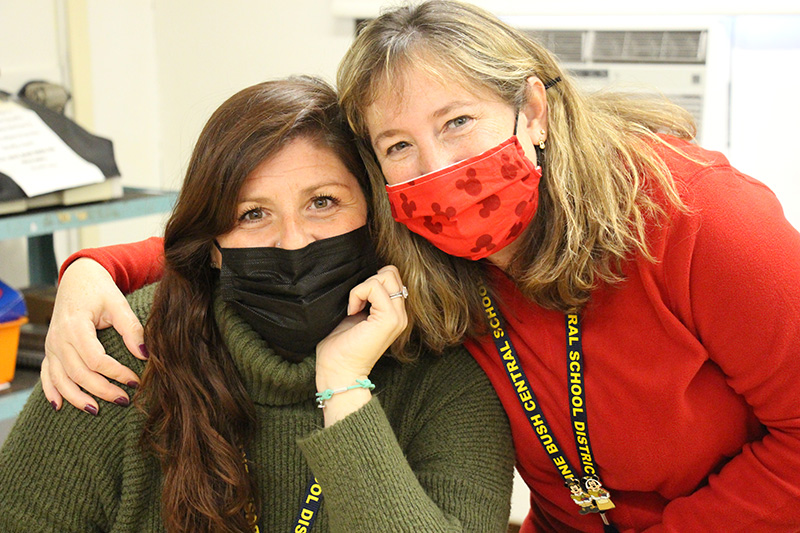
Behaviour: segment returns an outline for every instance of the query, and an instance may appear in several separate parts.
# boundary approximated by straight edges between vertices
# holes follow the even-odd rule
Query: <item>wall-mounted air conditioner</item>
[[[638,17],[503,17],[510,23],[530,34],[554,53],[585,90],[590,91],[611,87],[631,91],[647,91],[660,93],[692,113],[698,123],[698,140],[703,146],[725,152],[729,146],[730,100],[730,58],[731,44],[730,21],[723,17],[710,19],[702,17]]]

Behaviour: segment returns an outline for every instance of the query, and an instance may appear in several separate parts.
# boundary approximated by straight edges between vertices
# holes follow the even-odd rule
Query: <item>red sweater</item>
[[[764,185],[732,168],[723,156],[683,144],[684,149],[713,162],[709,167],[691,163],[668,152],[662,153],[692,214],[673,214],[669,223],[651,229],[651,249],[657,258],[655,264],[639,257],[623,266],[627,280],[616,287],[600,287],[581,316],[587,414],[592,448],[602,480],[617,507],[607,514],[621,530],[657,532],[800,532],[800,320],[800,235],[785,219],[778,201]],[[508,332],[548,422],[573,466],[580,466],[569,415],[565,315],[530,304],[500,271],[492,268],[491,276]],[[522,531],[603,531],[597,515],[582,516],[530,426],[491,339],[485,338],[468,341],[467,346],[492,381],[512,422],[519,472],[532,490],[532,510]]]
[[[673,214],[668,224],[651,228],[651,250],[658,259],[655,263],[639,258],[624,265],[625,283],[596,290],[582,316],[586,401],[591,442],[601,479],[617,507],[607,514],[622,531],[675,532],[800,532],[800,393],[795,385],[800,383],[800,235],[786,222],[777,199],[764,185],[732,168],[724,157],[682,143],[683,148],[712,162],[706,167],[663,152],[691,214]],[[568,380],[564,315],[530,304],[498,269],[489,271],[508,330],[524,369],[555,436],[574,467],[580,466],[568,411]],[[531,510],[522,532],[603,531],[598,515],[582,516],[530,426],[490,338],[467,341],[466,346],[488,374],[504,404],[512,424],[519,471],[531,490]],[[80,253],[101,262],[128,292],[155,275],[160,242],[152,239],[141,243]]]

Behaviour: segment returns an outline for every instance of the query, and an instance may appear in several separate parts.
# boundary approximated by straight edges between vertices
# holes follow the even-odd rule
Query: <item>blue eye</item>
[[[464,126],[469,123],[473,118],[465,115],[456,118],[449,121],[446,126],[450,128],[458,128]]]
[[[394,152],[396,152],[404,149],[411,145],[405,141],[401,141],[391,146],[386,150],[386,154],[388,155]]]

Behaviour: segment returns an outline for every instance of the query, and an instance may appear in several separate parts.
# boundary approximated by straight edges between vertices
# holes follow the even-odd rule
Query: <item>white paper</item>
[[[77,154],[54,132],[49,128],[35,112],[11,101],[0,101],[0,172],[12,178],[25,193],[29,197],[80,186],[103,182],[105,178],[100,169]]]

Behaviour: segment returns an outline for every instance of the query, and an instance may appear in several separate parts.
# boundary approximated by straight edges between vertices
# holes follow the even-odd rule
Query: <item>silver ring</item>
[[[401,291],[394,293],[390,294],[388,298],[393,299],[401,297],[405,299],[409,298],[408,297],[408,291],[406,286],[403,286]]]

